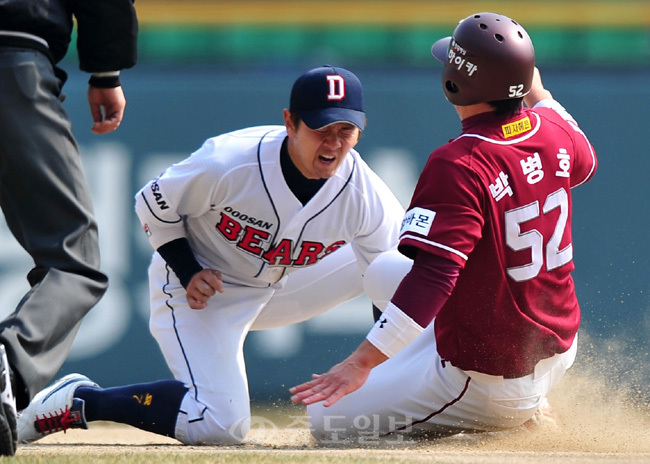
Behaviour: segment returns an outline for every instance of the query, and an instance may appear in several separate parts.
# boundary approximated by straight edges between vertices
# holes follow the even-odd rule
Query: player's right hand
[[[187,291],[186,295],[189,306],[193,309],[198,310],[204,309],[207,305],[208,299],[218,292],[222,294],[224,290],[221,272],[211,269],[204,269],[195,274],[190,281],[187,287]]]
[[[547,99],[553,99],[551,92],[546,89],[545,88],[542,82],[540,72],[536,66],[534,69],[534,74],[533,78],[530,92],[524,97],[524,102],[527,107],[531,108],[537,103],[542,100]]]

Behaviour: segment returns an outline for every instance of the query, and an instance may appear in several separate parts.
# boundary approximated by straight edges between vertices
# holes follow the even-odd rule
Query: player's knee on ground
[[[364,276],[363,280],[364,290],[366,294],[376,307],[383,311],[391,299],[403,277],[410,271],[413,261],[403,255],[396,250],[391,250],[380,255],[370,264]]]
[[[321,402],[307,406],[307,413],[310,431],[313,437],[321,443],[333,444],[346,442],[353,438],[357,435],[357,431],[353,422],[341,411],[337,412],[324,407]]]
[[[179,414],[176,429],[176,439],[186,445],[230,445],[243,443],[250,429],[251,419],[249,406],[245,408],[229,407],[225,405],[218,412],[207,408],[198,415],[194,415],[183,412]]]
[[[327,439],[326,434],[326,430],[327,428],[325,422],[326,421],[327,409],[318,403],[313,405],[309,405],[307,408],[307,415],[309,423],[309,428],[311,433],[313,437],[320,441]]]

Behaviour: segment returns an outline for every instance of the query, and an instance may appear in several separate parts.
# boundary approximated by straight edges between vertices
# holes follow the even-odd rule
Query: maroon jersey
[[[568,350],[575,336],[580,322],[580,312],[571,273],[574,268],[571,228],[571,188],[588,181],[595,171],[597,163],[593,147],[571,118],[556,101],[545,101],[557,109],[538,106],[533,109],[524,108],[517,116],[508,119],[490,112],[464,119],[460,136],[432,153],[421,175],[403,223],[399,248],[405,255],[412,256],[419,250],[453,260],[462,267],[455,286],[448,299],[436,315],[435,330],[439,354],[458,368],[509,377],[516,377],[531,373],[537,361]],[[399,306],[406,314],[422,310],[408,305]]]

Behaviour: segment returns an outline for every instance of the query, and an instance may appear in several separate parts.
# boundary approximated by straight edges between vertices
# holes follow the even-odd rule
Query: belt
[[[505,380],[507,380],[523,378],[532,374],[514,376],[492,375],[470,370],[463,370],[469,377],[482,381],[486,383],[501,383]]]
[[[506,379],[515,379],[525,377],[534,373],[534,371],[529,371],[531,372],[513,374],[509,374],[503,375],[503,378]]]
[[[39,37],[31,34],[9,31],[0,30],[0,47],[25,48],[39,51],[46,55],[52,62],[53,59],[46,41]]]
[[[543,376],[552,371],[558,363],[564,363],[568,368],[575,357],[575,353],[577,346],[577,335],[572,345],[565,353],[558,353],[548,358],[540,360],[534,367],[533,371],[527,373],[523,372],[509,375],[502,375],[498,376],[480,373],[475,371],[464,371],[471,377],[476,377],[485,381],[490,381],[492,382],[505,379],[509,380],[514,379],[519,379],[531,376],[535,379]]]

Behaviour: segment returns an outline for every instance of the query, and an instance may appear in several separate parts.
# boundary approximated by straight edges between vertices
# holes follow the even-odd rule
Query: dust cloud
[[[578,356],[574,365],[549,395],[549,399],[558,427],[543,426],[538,429],[491,433],[445,440],[440,443],[444,447],[471,447],[475,449],[506,451],[578,452],[605,453],[650,453],[650,386],[648,382],[647,353],[638,352],[633,355],[625,354],[628,350],[614,340],[592,340],[582,332],[579,339]]]

